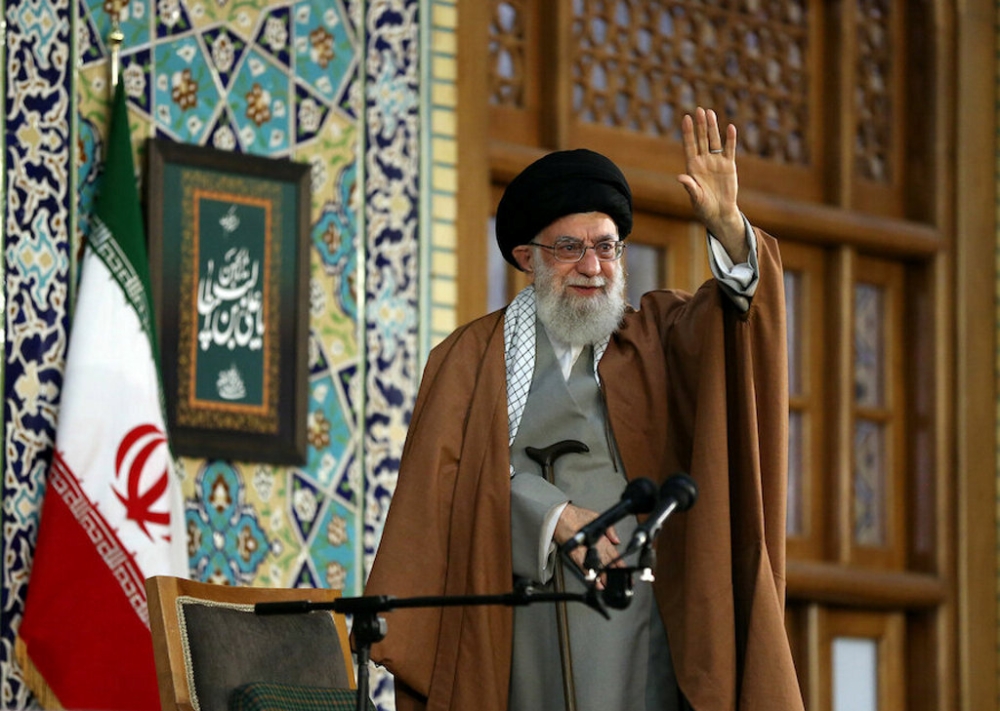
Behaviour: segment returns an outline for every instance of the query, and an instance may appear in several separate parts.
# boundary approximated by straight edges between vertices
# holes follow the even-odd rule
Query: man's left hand
[[[716,112],[698,107],[693,118],[686,114],[682,121],[682,133],[687,172],[677,177],[688,193],[696,216],[722,244],[735,264],[746,262],[749,254],[745,233],[745,225],[737,204],[738,183],[735,159],[737,132],[734,125],[728,124],[724,143],[719,128]]]

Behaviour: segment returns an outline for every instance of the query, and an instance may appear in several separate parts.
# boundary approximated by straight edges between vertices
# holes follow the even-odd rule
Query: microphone
[[[579,546],[584,544],[589,545],[609,527],[629,514],[644,513],[650,512],[657,503],[657,492],[655,484],[649,478],[639,478],[628,482],[619,502],[599,515],[589,523],[584,526],[571,538],[562,545],[561,551],[567,554]]]
[[[631,539],[624,555],[628,554],[642,547],[648,546],[656,537],[667,518],[676,511],[686,511],[694,504],[697,498],[697,486],[692,478],[683,472],[666,479],[659,492],[659,502],[646,520],[637,527]]]

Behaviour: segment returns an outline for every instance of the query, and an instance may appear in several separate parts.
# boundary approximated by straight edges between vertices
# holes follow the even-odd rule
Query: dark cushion
[[[199,711],[226,711],[231,693],[237,687],[250,682],[273,682],[334,688],[348,688],[350,684],[335,623],[329,613],[321,611],[297,614],[255,615],[251,606],[227,606],[181,597],[178,612],[189,655],[192,700]]]
[[[356,711],[357,691],[349,689],[256,682],[237,687],[229,698],[229,711]],[[367,708],[371,711],[376,709],[369,698]]]

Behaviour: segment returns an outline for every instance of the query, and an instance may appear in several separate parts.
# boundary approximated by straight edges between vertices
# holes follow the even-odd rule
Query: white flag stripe
[[[184,545],[171,545],[171,541],[183,542],[185,534],[179,480],[166,488],[164,495],[140,508],[151,514],[171,514],[169,527],[156,523],[131,520],[120,496],[129,497],[129,471],[116,471],[118,446],[136,425],[152,424],[162,433],[166,431],[160,406],[158,380],[150,344],[135,311],[103,261],[88,249],[85,253],[82,279],[68,354],[56,445],[71,470],[81,479],[82,488],[137,561],[144,575],[171,574],[186,570],[186,550]],[[165,444],[157,449],[141,472],[134,472],[139,480],[134,492],[142,495],[155,485],[159,474],[165,471],[174,478],[170,452]]]

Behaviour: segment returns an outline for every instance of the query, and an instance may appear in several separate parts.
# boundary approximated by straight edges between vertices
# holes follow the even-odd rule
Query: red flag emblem
[[[158,502],[166,497],[169,483],[169,475],[165,466],[161,472],[146,473],[151,456],[161,447],[167,448],[165,434],[153,424],[146,424],[135,427],[124,437],[117,450],[115,464],[116,479],[126,478],[126,494],[121,493],[116,487],[112,489],[119,501],[125,506],[127,519],[134,521],[149,539],[154,538],[147,528],[147,524],[167,526],[170,520],[169,506],[157,507]],[[143,488],[143,482],[151,480],[151,484]]]

